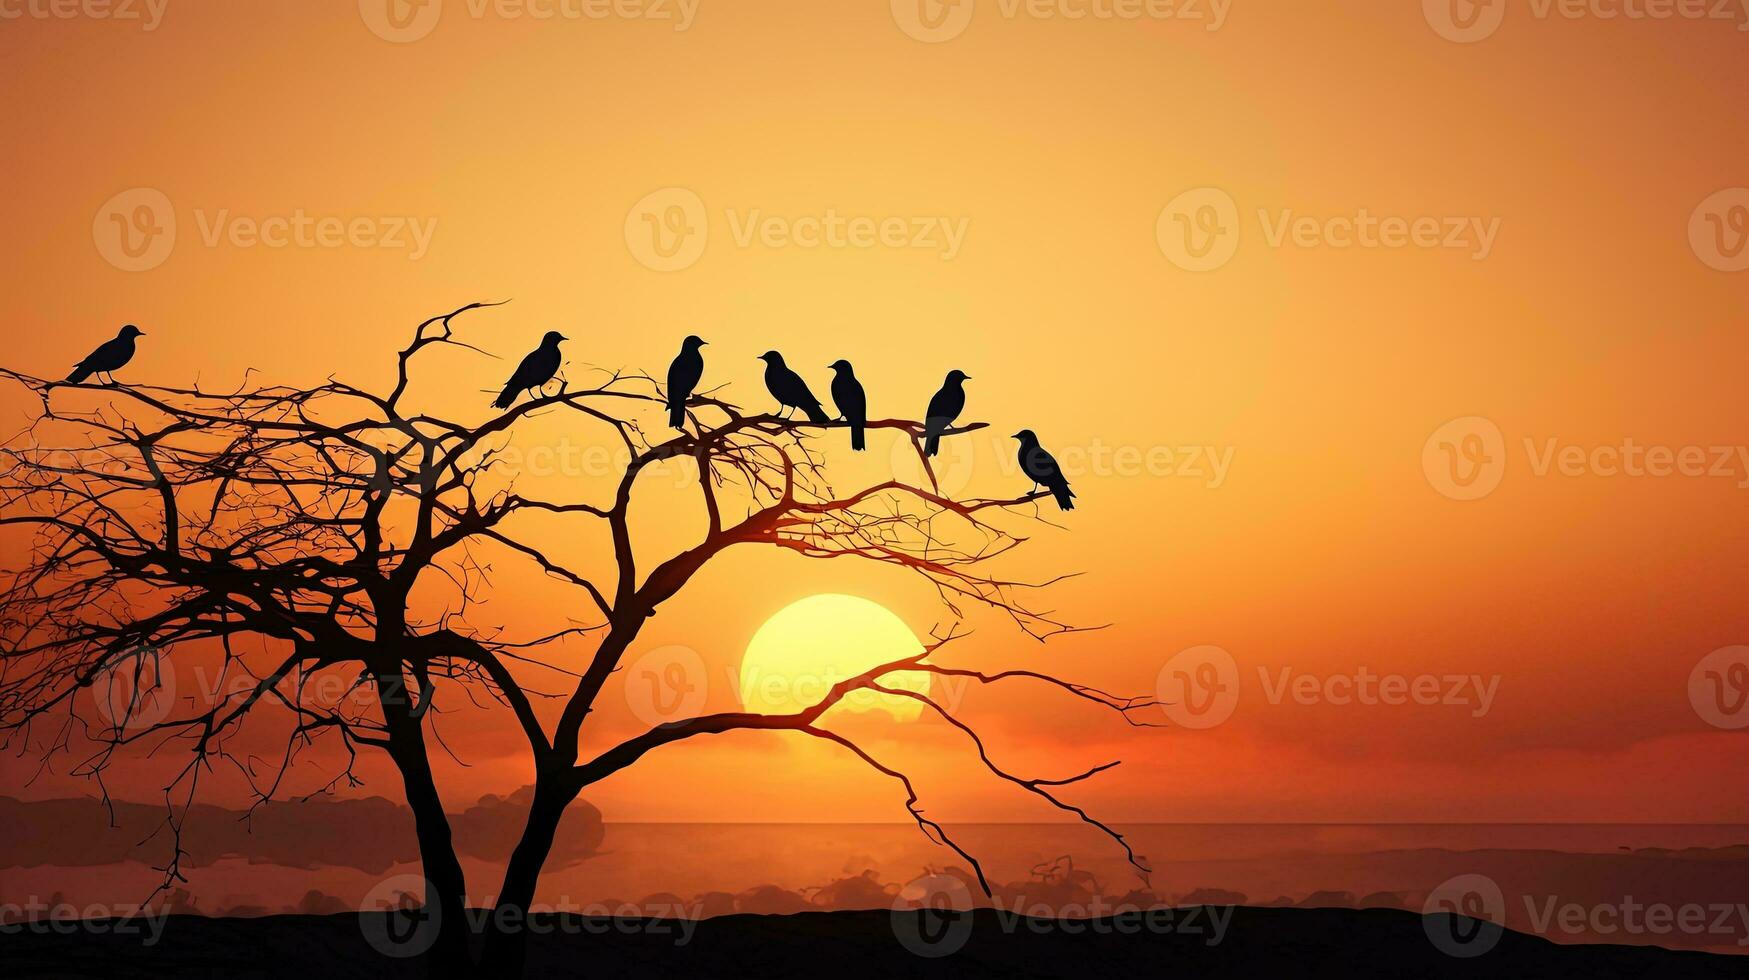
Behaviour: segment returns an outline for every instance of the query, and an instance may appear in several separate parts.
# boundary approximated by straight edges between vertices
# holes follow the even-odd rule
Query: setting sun
[[[769,618],[751,639],[740,670],[741,703],[750,710],[770,714],[795,712],[818,701],[833,684],[879,665],[921,652],[923,647],[909,627],[894,613],[874,602],[849,595],[823,594],[796,601]],[[845,698],[840,707],[851,712],[885,711],[901,721],[918,718],[924,706],[911,699],[857,690]],[[914,672],[892,674],[885,683],[886,687],[928,693],[929,674]]]

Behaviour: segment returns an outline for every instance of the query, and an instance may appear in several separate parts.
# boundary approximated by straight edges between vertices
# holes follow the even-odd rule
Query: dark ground
[[[730,916],[683,924],[697,932],[683,939],[677,922],[568,918],[544,920],[562,930],[531,938],[528,975],[593,978],[729,977],[837,980],[947,975],[966,977],[1303,977],[1307,976],[1660,978],[1711,977],[1749,978],[1749,959],[1637,946],[1561,945],[1506,930],[1483,956],[1465,959],[1442,953],[1428,936],[1452,924],[1405,911],[1280,908],[1221,909],[1230,918],[1218,932],[1207,908],[1161,910],[1150,928],[1132,917],[1120,935],[1113,920],[1069,921],[1018,919],[984,909],[967,925],[933,920],[932,937],[965,943],[954,955],[925,959],[908,950],[899,935],[915,929],[917,913],[840,912],[774,916]],[[392,960],[373,951],[358,914],[230,919],[177,916],[164,921],[161,941],[148,948],[139,936],[50,931],[44,926],[10,926],[0,938],[0,977],[288,977],[388,979],[423,975],[419,960]],[[371,925],[383,927],[385,914],[373,913]]]

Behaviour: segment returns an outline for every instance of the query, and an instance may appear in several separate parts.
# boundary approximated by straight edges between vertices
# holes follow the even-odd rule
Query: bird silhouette
[[[793,409],[801,409],[813,423],[827,423],[829,419],[818,400],[801,377],[786,366],[781,354],[775,351],[769,351],[759,357],[766,362],[765,381],[769,391],[783,407],[785,416]]]
[[[697,336],[688,336],[684,341],[681,351],[672,362],[667,377],[668,390],[667,403],[671,427],[683,430],[686,416],[685,407],[702,377],[703,359],[700,349],[708,343]]]
[[[1073,500],[1075,496],[1054,457],[1041,446],[1035,433],[1029,429],[1024,429],[1012,436],[1020,442],[1018,457],[1022,470],[1036,486],[1043,486],[1050,491],[1062,511],[1075,510]]]
[[[527,391],[541,388],[555,376],[561,364],[559,343],[568,339],[556,331],[550,331],[545,334],[541,346],[524,358],[494,403],[495,407],[501,409],[509,408],[519,395]]]
[[[931,399],[925,418],[925,455],[933,457],[938,453],[940,438],[964,409],[966,398],[962,382],[971,378],[957,369],[949,372],[942,387]]]
[[[866,395],[863,386],[855,376],[852,365],[846,360],[841,359],[828,366],[836,372],[829,390],[836,407],[851,427],[851,448],[856,451],[865,451],[865,427],[867,419]]]
[[[136,351],[135,338],[145,334],[136,326],[129,323],[121,329],[116,337],[102,344],[76,365],[66,379],[67,384],[81,384],[93,374],[110,374],[130,362]],[[114,383],[112,375],[105,383]]]

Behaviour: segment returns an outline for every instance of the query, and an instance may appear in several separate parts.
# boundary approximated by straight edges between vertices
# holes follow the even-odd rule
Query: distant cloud
[[[250,812],[199,804],[189,811],[182,838],[187,867],[203,867],[231,857],[301,869],[344,867],[379,875],[392,866],[419,861],[412,814],[405,806],[380,798],[270,803]],[[167,844],[163,806],[115,802],[113,824],[109,808],[92,798],[28,802],[0,796],[0,825],[10,828],[0,839],[0,868],[49,866],[99,866],[131,861],[161,864]],[[507,858],[524,825],[533,789],[525,788],[504,798],[488,794],[466,810],[449,815],[461,856],[501,862]],[[596,853],[603,836],[601,812],[579,800],[569,808],[555,840],[549,868],[567,867]]]

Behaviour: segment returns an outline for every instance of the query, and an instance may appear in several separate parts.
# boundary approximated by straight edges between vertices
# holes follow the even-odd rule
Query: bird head
[[[1011,437],[1024,443],[1037,441],[1037,436],[1031,429],[1022,429]]]
[[[845,359],[840,359],[827,366],[831,369],[840,372],[848,373],[852,371],[852,365]]]
[[[784,362],[781,354],[775,351],[769,351],[761,355],[757,358],[764,361],[769,365],[782,365]]]
[[[683,342],[683,349],[690,350],[695,350],[709,343],[695,335],[689,335]]]
[[[956,369],[948,372],[947,379],[947,383],[959,383],[972,379],[960,370]]]
[[[121,328],[120,337],[136,337],[146,335],[138,327],[132,324],[128,324]]]
[[[570,339],[555,331],[549,331],[544,335],[543,342],[543,346],[555,346],[562,341]]]

